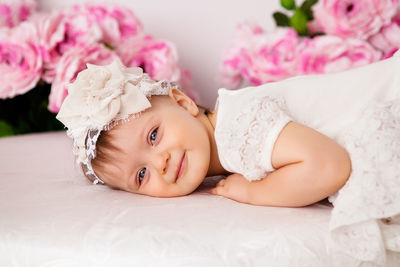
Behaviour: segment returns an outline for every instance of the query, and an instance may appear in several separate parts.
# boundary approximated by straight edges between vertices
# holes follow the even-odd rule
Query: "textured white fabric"
[[[98,267],[159,266],[216,266],[248,267],[261,266],[286,267],[318,267],[349,266],[372,267],[377,265],[363,263],[345,254],[328,252],[329,224],[332,208],[325,203],[319,203],[303,208],[278,208],[247,205],[209,194],[208,190],[217,182],[209,177],[192,195],[176,198],[155,198],[114,190],[104,186],[92,186],[74,166],[71,150],[72,142],[63,132],[56,133],[34,134],[0,139],[0,266],[15,267],[71,267],[94,266]],[[397,267],[400,259],[389,253],[387,267]]]
[[[216,107],[218,111],[215,135],[221,163],[228,171],[242,174],[250,180],[263,178],[271,169],[270,160],[273,146],[283,126],[291,120],[307,125],[330,137],[346,148],[352,160],[352,172],[346,185],[330,199],[334,206],[330,223],[331,250],[350,255],[360,260],[382,265],[387,262],[386,257],[388,251],[400,252],[400,159],[400,56],[398,52],[393,58],[346,72],[333,74],[296,77],[288,80],[235,91],[220,89]]]
[[[400,252],[400,114],[400,98],[396,100],[373,104],[365,110],[360,119],[351,128],[344,132],[339,141],[348,149],[352,162],[352,174],[349,181],[332,199],[335,206],[330,224],[334,245],[338,246],[348,253],[356,256],[357,258],[382,264],[386,262],[385,249]],[[386,218],[385,220],[376,220]]]
[[[266,176],[269,172],[274,170],[271,164],[270,156],[272,153],[274,143],[281,130],[291,119],[284,111],[284,103],[282,98],[275,98],[263,95],[263,96],[256,95],[245,101],[237,101],[237,96],[230,97],[229,91],[220,91],[220,99],[223,94],[224,105],[219,105],[219,112],[215,132],[215,136],[218,148],[219,159],[226,170],[244,175],[247,179],[251,181],[260,179]],[[226,118],[224,114],[233,115],[235,116]],[[239,112],[233,113],[232,108]]]
[[[252,206],[209,194],[208,190],[217,182],[210,179],[191,195],[177,198],[155,198],[114,190],[104,186],[92,186],[74,165],[74,159],[71,153],[72,141],[64,132],[36,134],[0,139],[0,267],[79,267],[178,266],[247,267],[262,266],[291,267],[295,266],[330,267],[335,256],[327,254],[328,225],[331,207],[321,203],[307,207],[294,209]],[[352,259],[344,255],[339,257],[345,266],[355,266]]]

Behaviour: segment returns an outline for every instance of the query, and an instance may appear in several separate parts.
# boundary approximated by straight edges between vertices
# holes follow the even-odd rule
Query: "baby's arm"
[[[232,174],[218,184],[216,188],[212,189],[212,193],[224,196],[238,201],[256,205],[296,207],[308,205],[316,202],[334,193],[344,185],[350,175],[351,169],[351,163],[347,151],[333,140],[309,127],[293,122],[289,122],[282,130],[274,146],[271,159],[272,166],[277,169],[261,180],[250,182],[239,174]]]

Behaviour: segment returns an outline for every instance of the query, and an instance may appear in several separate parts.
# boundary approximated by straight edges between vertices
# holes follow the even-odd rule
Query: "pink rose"
[[[0,4],[0,26],[14,27],[23,21],[27,20],[30,15],[34,12],[37,7],[37,2],[34,0],[2,0]]]
[[[298,74],[314,74],[327,73],[341,71],[355,67],[362,66],[376,61],[380,59],[381,53],[375,49],[365,41],[357,39],[343,38],[336,36],[325,35],[323,36],[319,36],[312,39],[305,39],[299,51],[297,63]]]
[[[0,61],[1,67],[0,90],[0,98],[11,98],[17,95],[23,94],[34,88],[39,80],[42,73],[42,50],[38,44],[36,28],[34,25],[28,22],[24,22],[12,29],[4,28],[0,30]]]
[[[79,45],[63,54],[57,65],[55,78],[52,84],[51,91],[49,97],[49,110],[56,113],[60,110],[61,105],[68,93],[67,89],[67,85],[73,82],[80,71],[86,68],[86,63],[89,63],[99,65],[106,65],[112,62],[116,57],[115,53],[100,44],[90,44],[86,45]]]
[[[383,52],[383,58],[391,57],[394,53],[396,51],[400,48],[400,20],[399,19],[392,21],[392,23],[381,28],[380,32],[369,37],[368,41],[376,48]]]
[[[294,29],[290,28],[279,28],[275,31],[270,33],[264,33],[260,27],[246,23],[238,26],[236,35],[232,43],[224,52],[222,58],[222,65],[220,69],[221,80],[224,86],[232,89],[238,87],[242,78],[247,79],[250,84],[258,85],[263,83],[280,80],[295,75],[296,51],[300,41]]]
[[[365,39],[369,36],[378,32],[381,27],[389,23],[395,12],[398,4],[398,0],[320,0],[313,8],[315,19],[319,29],[328,34],[344,37],[351,37]]]

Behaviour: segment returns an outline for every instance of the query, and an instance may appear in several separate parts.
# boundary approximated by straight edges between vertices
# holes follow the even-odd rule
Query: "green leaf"
[[[104,46],[109,49],[111,50],[115,50],[115,48],[110,44],[106,42],[103,42]]]
[[[321,32],[317,32],[312,34],[311,33],[310,38],[313,38],[319,36],[325,35],[325,33]]]
[[[288,10],[294,10],[295,8],[295,0],[280,0],[280,2],[282,6],[283,7]]]
[[[300,36],[306,36],[308,35],[308,31],[307,22],[308,22],[306,14],[299,8],[296,8],[296,9],[293,15],[290,19],[290,26],[292,26],[297,32]]]
[[[3,120],[0,120],[0,137],[2,137],[11,136],[15,134],[13,130],[13,128],[10,124]]]
[[[305,0],[302,5],[303,6],[308,6],[310,8],[317,3],[318,3],[319,0]]]
[[[319,1],[317,0],[305,0],[300,7],[301,10],[306,14],[308,21],[310,21],[314,19],[312,8],[312,6],[316,4]]]
[[[290,24],[289,17],[285,14],[281,12],[274,12],[273,15],[273,17],[277,26],[280,26],[285,27],[290,26]]]

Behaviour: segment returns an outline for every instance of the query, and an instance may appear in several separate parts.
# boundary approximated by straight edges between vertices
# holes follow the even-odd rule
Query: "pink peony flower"
[[[152,37],[143,35],[144,34],[141,34],[130,37],[122,42],[116,47],[115,51],[120,58],[122,63],[126,66],[131,67],[144,67],[145,55],[146,46],[148,43],[148,39],[152,39]]]
[[[398,4],[398,0],[320,0],[313,8],[314,16],[319,29],[328,34],[344,37],[351,37],[363,39],[367,39],[371,35],[377,33],[381,27],[390,23],[391,19],[395,13]],[[313,30],[316,31],[315,26]]]
[[[40,46],[43,48],[43,54],[44,68],[42,76],[42,79],[48,83],[52,83],[56,75],[56,68],[58,63],[63,53],[69,49],[65,49],[67,43],[72,47],[74,46],[66,40],[68,38],[68,34],[66,34],[66,25],[63,14],[59,12],[53,12],[48,14],[46,13],[37,13],[32,16],[30,20],[36,27],[37,29]]]
[[[142,67],[146,73],[148,73],[151,78],[155,80],[166,80],[178,83],[187,94],[194,100],[198,100],[198,95],[191,89],[192,85],[192,79],[190,73],[186,70],[182,70],[179,66],[179,60],[176,48],[173,43],[156,39],[149,35],[135,35],[126,40],[116,47],[116,52],[121,59],[123,64],[129,67]]]
[[[238,26],[234,40],[225,50],[222,57],[222,65],[220,68],[220,73],[222,85],[228,88],[237,88],[240,84],[243,78],[247,79],[250,84],[258,85],[263,83],[280,80],[295,75],[296,51],[300,40],[293,28],[279,28],[275,31],[270,33],[264,33],[259,26],[246,23]]]
[[[2,77],[0,80],[0,98],[12,98],[18,95],[23,94],[34,88],[39,80],[42,73],[42,50],[38,44],[36,28],[34,25],[28,22],[24,22],[12,29],[4,28],[0,30],[0,62]]]
[[[149,75],[152,79],[159,80],[165,79],[171,81],[179,81],[181,77],[181,73],[180,69],[178,65],[178,56],[177,51],[175,45],[170,42],[157,40],[147,35],[146,45],[142,51],[145,54],[144,59],[144,68]]]
[[[52,83],[57,75],[56,70],[59,62],[62,56],[77,47],[87,46],[85,44],[95,44],[102,36],[101,32],[97,25],[88,25],[86,19],[81,16],[79,18],[75,16],[76,22],[72,18],[68,18],[63,12],[53,12],[49,14],[45,13],[38,13],[33,16],[30,21],[36,26],[40,44],[44,51],[43,59],[44,61],[44,70],[42,78],[48,83]],[[81,22],[79,27],[79,21]]]
[[[380,32],[369,37],[368,41],[376,48],[383,52],[383,58],[387,58],[392,56],[400,47],[400,19],[392,20],[392,23],[381,28]]]
[[[52,84],[51,91],[49,97],[49,110],[56,113],[60,110],[61,105],[68,93],[67,89],[67,85],[75,80],[78,72],[86,68],[86,64],[89,63],[99,65],[106,65],[112,62],[117,57],[114,52],[106,48],[101,44],[90,44],[86,45],[79,45],[63,54],[57,65],[56,71],[56,75]]]
[[[141,23],[130,9],[126,8],[119,8],[114,6],[94,5],[87,4],[83,5],[75,5],[64,14],[70,26],[71,34],[79,37],[87,35],[91,36],[95,41],[104,42],[114,47],[118,45],[123,41],[133,36],[141,33],[143,28]]]
[[[2,0],[0,3],[0,26],[6,26],[11,28],[16,26],[21,22],[27,20],[30,15],[34,12],[37,7],[37,2],[34,0]]]
[[[312,39],[305,39],[299,51],[297,62],[298,74],[317,74],[341,71],[355,67],[362,66],[379,60],[381,56],[381,52],[377,51],[365,41],[357,39],[343,38],[336,36],[325,35],[323,36],[319,36]]]
[[[131,10],[113,7],[95,6],[87,4],[85,5],[76,5],[64,12],[54,12],[50,14],[37,14],[31,19],[37,26],[41,44],[47,52],[44,56],[45,68],[43,78],[47,83],[52,83],[55,78],[57,65],[63,55],[71,49],[75,49],[76,46],[82,46],[87,44],[104,43],[112,49],[129,38],[137,35],[141,35],[142,27],[141,23],[134,15]]]
[[[182,70],[179,66],[179,60],[177,51],[176,47],[173,43],[166,41],[156,39],[150,36],[145,37],[146,40],[145,45],[141,52],[143,53],[144,57],[143,67],[152,79],[157,80],[166,80],[176,82],[181,86],[183,91],[196,102],[198,100],[198,96],[192,89],[192,78],[190,74],[187,70]]]
[[[243,80],[242,71],[243,67],[243,63],[242,56],[244,51],[248,50],[249,42],[257,38],[261,39],[262,37],[258,35],[264,34],[263,29],[259,26],[253,23],[249,22],[245,22],[237,25],[233,40],[227,45],[223,51],[222,56],[222,63],[219,68],[219,78],[221,86],[232,89],[235,89],[239,87]]]
[[[167,41],[158,40],[149,35],[137,35],[139,36],[134,36],[122,43],[117,47],[116,51],[125,65],[130,67],[137,66],[141,66],[149,74],[152,79],[159,80],[165,79],[171,81],[179,81],[181,73],[178,64],[178,57],[175,45]]]

